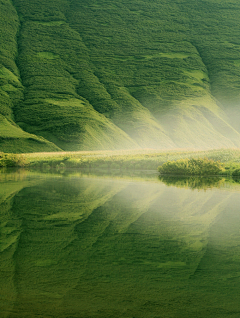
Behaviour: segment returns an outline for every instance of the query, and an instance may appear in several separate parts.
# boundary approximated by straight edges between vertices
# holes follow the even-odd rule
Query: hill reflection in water
[[[206,182],[187,180],[188,188],[169,187],[156,179],[150,180],[131,177],[127,178],[76,176],[29,174],[1,176],[0,191],[1,245],[0,256],[0,282],[1,288],[0,317],[92,317],[96,318],[117,317],[237,317],[240,311],[240,273],[240,238],[239,234],[240,218],[240,197],[238,189],[227,188],[217,179],[214,183],[220,190]],[[187,182],[182,180],[174,182],[167,180],[169,185],[183,185]],[[191,188],[198,188],[202,183],[205,191],[192,191]]]

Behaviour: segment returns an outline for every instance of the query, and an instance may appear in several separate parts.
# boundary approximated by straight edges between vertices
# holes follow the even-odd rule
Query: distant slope
[[[39,1],[14,0],[12,4],[6,0],[0,4],[1,29],[7,30],[1,33],[0,52],[0,103],[1,113],[8,121],[17,123],[24,131],[44,138],[47,147],[53,147],[47,140],[64,150],[137,148],[141,147],[162,148],[187,147],[202,148],[239,147],[240,143],[239,107],[240,67],[239,57],[240,43],[240,30],[238,24],[240,17],[240,3],[236,0],[227,1],[215,0],[193,2],[189,0],[158,1],[74,0],[63,1],[59,0]],[[32,151],[42,151],[36,141],[33,146]],[[4,149],[0,142],[0,151]]]

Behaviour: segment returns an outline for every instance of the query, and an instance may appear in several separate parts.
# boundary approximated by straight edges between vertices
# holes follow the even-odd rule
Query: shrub
[[[206,158],[199,158],[195,159],[194,158],[190,159],[182,159],[175,161],[168,161],[161,166],[158,167],[158,171],[162,174],[177,175],[216,175],[220,174],[223,170],[222,164],[219,162],[214,161]]]
[[[14,154],[12,154],[0,153],[0,167],[22,167],[26,165],[27,161],[22,155]]]
[[[240,177],[240,169],[236,169],[232,172],[232,176],[235,177]]]

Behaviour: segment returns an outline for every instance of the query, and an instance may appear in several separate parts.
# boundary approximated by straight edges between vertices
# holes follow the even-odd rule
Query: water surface
[[[55,175],[23,172],[0,173],[0,211],[1,229],[0,266],[0,317],[51,317],[108,318],[213,317],[240,317],[240,185],[236,183],[227,183],[223,180],[215,180],[211,183],[193,180],[159,180],[156,175],[144,177],[138,176],[103,176],[74,174],[66,175]]]

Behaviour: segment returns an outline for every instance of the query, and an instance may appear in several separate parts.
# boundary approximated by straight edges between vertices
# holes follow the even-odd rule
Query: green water
[[[0,317],[35,317],[124,318],[233,317],[240,317],[240,184],[214,180],[214,184],[190,181],[159,180],[157,175],[142,176],[111,176],[71,174],[67,175],[57,175],[21,172],[0,173],[0,211],[1,229],[0,264]]]

